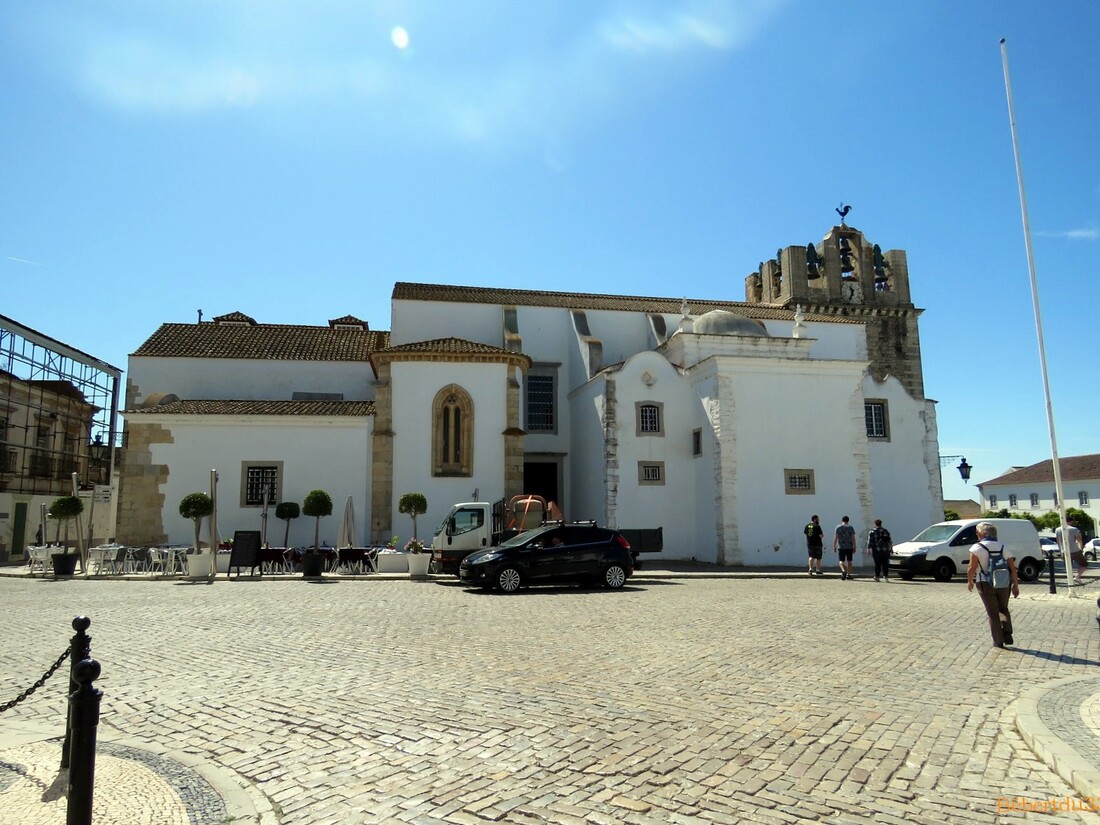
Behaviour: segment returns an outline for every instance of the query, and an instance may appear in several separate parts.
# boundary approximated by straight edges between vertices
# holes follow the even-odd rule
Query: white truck
[[[432,540],[432,568],[440,572],[457,574],[459,566],[464,558],[475,551],[495,546],[521,532],[553,522],[563,522],[561,511],[555,505],[536,495],[518,495],[507,501],[503,499],[493,502],[463,502],[454,505],[436,530]],[[660,552],[663,548],[663,530],[659,527],[654,529],[620,530],[630,543],[636,566],[639,552]]]

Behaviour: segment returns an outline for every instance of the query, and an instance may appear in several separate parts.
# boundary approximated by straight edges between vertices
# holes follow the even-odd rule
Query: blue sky
[[[847,221],[885,249],[907,249],[914,302],[925,310],[921,323],[926,394],[938,401],[940,452],[967,456],[978,482],[1051,455],[998,40],[1007,38],[1060,455],[1100,452],[1096,431],[1098,264],[1100,256],[1100,48],[1100,3],[1091,0],[846,3],[693,0],[400,2],[199,0],[189,2],[9,0],[0,7],[0,160],[0,313],[125,369],[127,356],[164,321],[189,322],[240,309],[262,322],[316,324],[350,313],[388,329],[391,285],[398,280],[743,301],[745,276],[780,247],[819,241],[836,221],[839,202],[853,204]],[[975,497],[948,467],[945,497]]]

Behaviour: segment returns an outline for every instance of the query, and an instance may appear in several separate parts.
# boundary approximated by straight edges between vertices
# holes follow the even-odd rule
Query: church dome
[[[705,313],[697,318],[693,324],[693,332],[699,334],[770,337],[762,322],[730,311],[716,309]]]

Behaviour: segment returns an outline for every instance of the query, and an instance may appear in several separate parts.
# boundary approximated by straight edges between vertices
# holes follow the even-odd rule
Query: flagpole
[[[1044,339],[1027,204],[1017,134],[1014,108],[1008,62],[1006,40],[1002,38],[1000,43],[1013,149],[1018,186],[1027,259],[1034,312],[1052,458],[1052,466],[1062,537],[1061,546],[1067,582],[1067,593],[1072,596],[1072,577],[1068,527],[1062,483],[1048,373]]]

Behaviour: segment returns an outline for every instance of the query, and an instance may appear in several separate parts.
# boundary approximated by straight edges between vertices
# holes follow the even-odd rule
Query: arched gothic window
[[[433,405],[433,432],[432,475],[437,476],[472,476],[473,440],[473,403],[469,394],[458,385],[450,385],[437,392]]]

